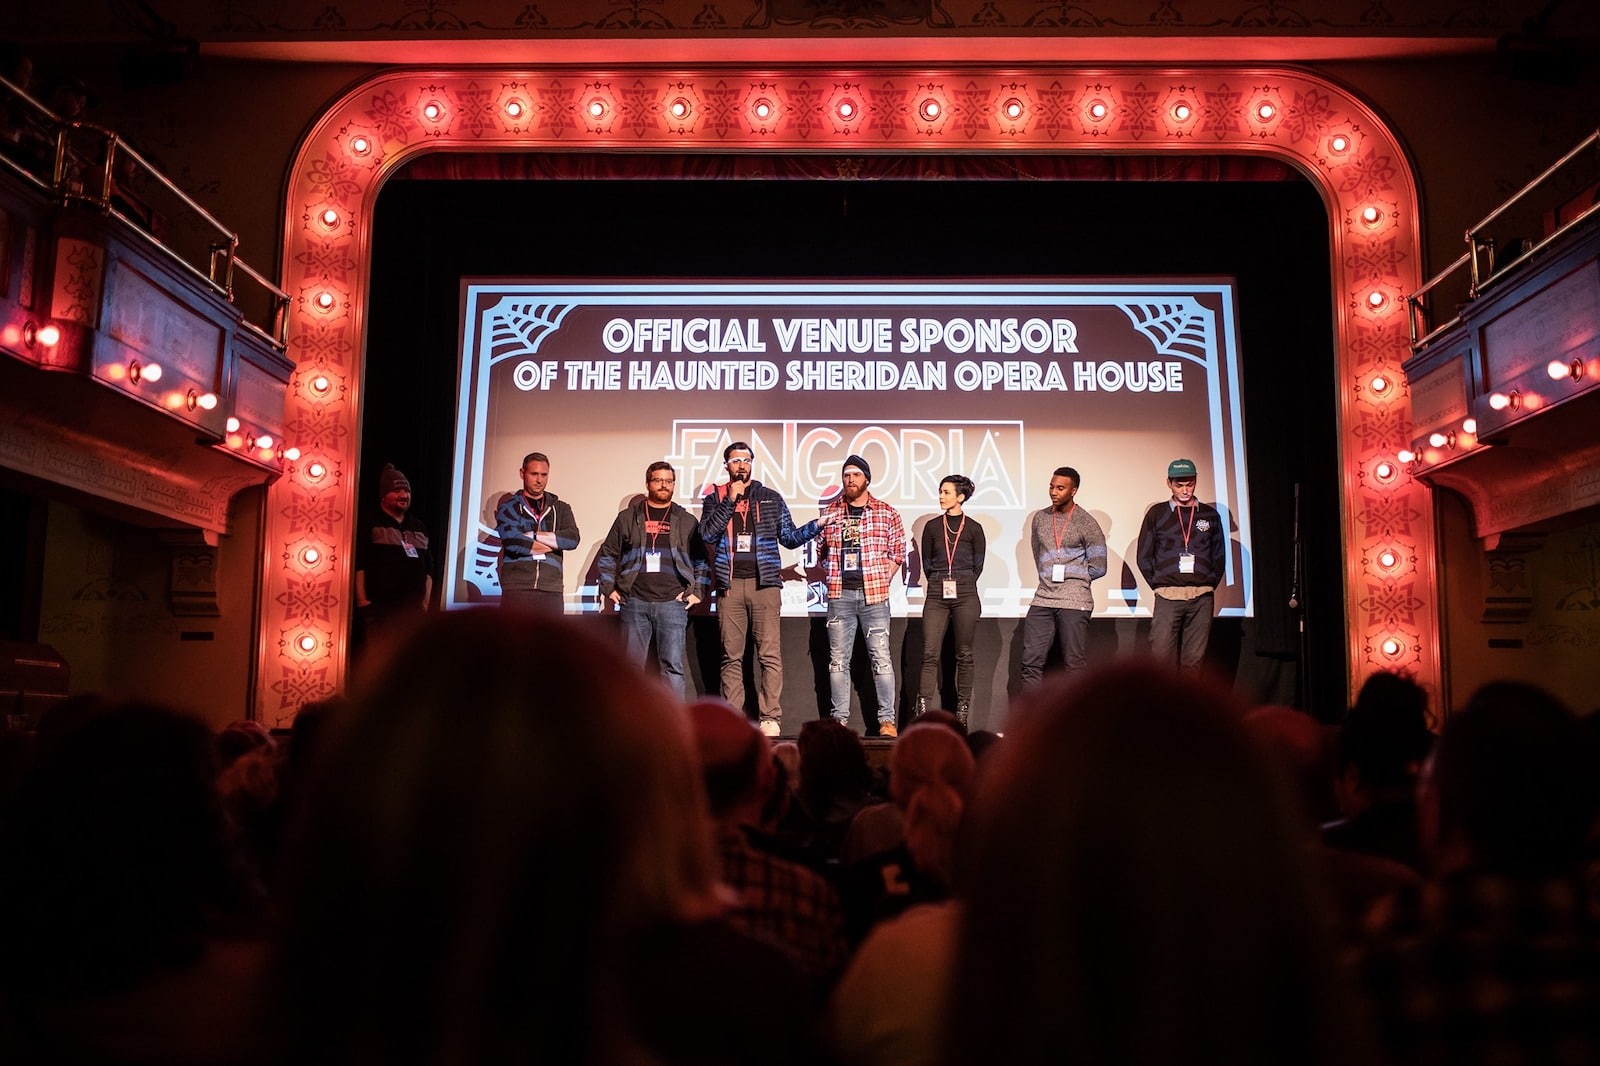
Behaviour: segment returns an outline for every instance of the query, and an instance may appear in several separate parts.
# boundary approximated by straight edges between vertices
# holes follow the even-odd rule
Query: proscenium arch
[[[257,717],[273,726],[290,722],[301,703],[338,692],[348,667],[352,554],[356,532],[361,390],[374,205],[386,177],[420,152],[656,150],[675,153],[753,151],[850,156],[949,154],[1265,154],[1296,166],[1320,191],[1329,212],[1345,605],[1351,690],[1377,669],[1405,669],[1436,689],[1440,673],[1431,510],[1425,491],[1395,458],[1410,440],[1409,399],[1400,367],[1410,350],[1403,296],[1421,283],[1419,204],[1413,172],[1396,137],[1366,104],[1344,88],[1306,70],[1262,67],[873,67],[842,68],[397,69],[370,77],[333,104],[310,129],[293,161],[286,192],[282,286],[289,293],[288,352],[296,367],[286,402],[287,439],[301,451],[268,493],[258,626]]]

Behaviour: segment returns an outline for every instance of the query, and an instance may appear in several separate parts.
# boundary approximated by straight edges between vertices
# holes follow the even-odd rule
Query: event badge
[[[845,572],[856,573],[861,570],[861,561],[859,551],[849,550],[843,553],[843,568]]]
[[[1179,555],[1179,572],[1182,574],[1193,574],[1195,571],[1195,556],[1191,553],[1186,552]]]
[[[953,600],[957,598],[957,582],[953,579],[948,578],[942,580],[942,599],[949,600]]]
[[[657,574],[661,572],[661,553],[658,551],[646,551],[645,556],[646,572],[650,574]]]
[[[410,558],[414,559],[419,557],[416,547],[408,540],[403,539],[402,543],[405,554]]]
[[[736,537],[736,553],[745,554],[752,552],[752,534],[738,534]]]
[[[1057,563],[1052,566],[1051,575],[1051,580],[1058,583],[1064,582],[1066,574],[1066,568],[1064,563]]]

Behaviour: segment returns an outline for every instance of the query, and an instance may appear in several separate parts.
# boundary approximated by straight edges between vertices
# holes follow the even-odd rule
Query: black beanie
[[[872,475],[871,468],[861,456],[853,454],[846,458],[840,473],[851,467],[855,467],[859,469],[869,483],[872,479]]]

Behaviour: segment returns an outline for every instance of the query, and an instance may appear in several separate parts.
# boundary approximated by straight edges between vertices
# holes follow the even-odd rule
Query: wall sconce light
[[[440,104],[435,101],[431,101],[422,107],[422,114],[424,118],[431,122],[437,122],[443,114],[443,109]]]
[[[300,450],[296,447],[290,447],[279,452],[279,457],[291,462],[298,460],[300,456]]]
[[[1369,205],[1362,210],[1360,214],[1361,221],[1370,227],[1375,226],[1380,222],[1383,216],[1379,208],[1375,206]]]
[[[587,106],[588,112],[593,119],[599,119],[605,115],[606,111],[606,107],[605,102],[599,99],[593,99]]]
[[[1368,294],[1365,301],[1371,310],[1378,310],[1385,306],[1388,301],[1387,295],[1377,289]]]
[[[678,97],[669,103],[667,110],[672,117],[680,120],[688,116],[691,110],[688,100],[682,97]]]
[[[837,112],[841,119],[850,120],[856,115],[856,106],[854,102],[848,98],[841,100],[837,106]]]
[[[505,111],[508,116],[513,119],[518,119],[524,114],[525,106],[519,99],[513,99],[506,102],[504,106]]]
[[[296,646],[301,652],[309,655],[315,651],[318,645],[317,637],[309,633],[301,635],[295,642]]]
[[[39,327],[31,321],[25,324],[23,330],[23,338],[25,345],[31,348],[35,346],[51,347],[58,343],[61,337],[61,330],[51,322]]]
[[[358,155],[364,155],[369,153],[371,149],[371,142],[366,136],[356,136],[350,143],[352,152]]]
[[[1403,449],[1398,452],[1396,457],[1398,462],[1408,465],[1414,462],[1416,458],[1416,454],[1408,449]]]
[[[1192,114],[1192,108],[1187,102],[1181,102],[1172,109],[1172,116],[1180,123],[1188,121]]]
[[[319,462],[312,462],[305,468],[305,474],[308,480],[314,483],[323,479],[327,473],[327,469],[323,463]]]
[[[1468,417],[1463,420],[1461,427],[1462,432],[1468,435],[1476,435],[1477,431],[1477,423],[1475,418]]]
[[[1016,98],[1010,98],[1004,104],[1002,108],[1003,114],[1009,119],[1014,121],[1023,116],[1025,110],[1024,106],[1020,100]]]
[[[1392,636],[1386,638],[1380,643],[1379,648],[1381,653],[1390,658],[1395,658],[1399,656],[1404,649],[1404,644],[1397,638]]]
[[[323,291],[317,294],[314,298],[314,302],[317,307],[324,311],[332,310],[336,303],[336,299],[331,292]]]
[[[318,395],[325,395],[330,391],[332,384],[329,378],[324,375],[318,375],[311,380],[310,384],[311,390]]]
[[[1557,359],[1551,361],[1547,366],[1547,374],[1553,380],[1559,381],[1563,378],[1569,378],[1574,381],[1581,380],[1584,370],[1583,362],[1579,358],[1574,358],[1569,362]]]
[[[940,116],[942,109],[940,103],[936,100],[932,98],[927,98],[919,105],[919,113],[924,120],[930,122],[934,121]]]
[[[765,98],[760,98],[753,103],[752,112],[757,118],[763,121],[771,117],[774,111],[774,107],[770,101]]]
[[[331,207],[323,210],[320,214],[319,219],[323,226],[329,229],[335,228],[339,222],[339,215],[337,211]]]
[[[322,553],[316,546],[308,546],[301,551],[299,558],[302,564],[309,568],[314,568],[322,561]]]
[[[1109,115],[1109,109],[1108,105],[1101,101],[1096,100],[1089,106],[1088,111],[1091,118],[1096,121],[1104,120]]]
[[[129,380],[134,384],[139,384],[143,382],[154,383],[159,381],[162,375],[162,369],[160,365],[154,362],[141,364],[138,360],[134,360],[129,363],[128,374]]]
[[[1394,481],[1398,472],[1395,466],[1391,463],[1387,461],[1380,461],[1374,468],[1374,475],[1381,483],[1388,483]]]
[[[1380,567],[1385,570],[1391,571],[1399,565],[1400,559],[1398,552],[1391,548],[1385,548],[1378,553],[1377,558],[1377,562]]]
[[[1256,114],[1261,121],[1268,121],[1274,117],[1276,110],[1273,104],[1269,102],[1262,102],[1257,108]]]
[[[1381,374],[1376,374],[1370,379],[1369,386],[1370,390],[1376,395],[1381,396],[1387,394],[1391,387],[1391,383],[1385,375]]]
[[[215,394],[209,392],[201,394],[191,387],[186,394],[185,401],[187,409],[192,412],[198,408],[208,411],[215,409],[219,400]]]
[[[1488,401],[1491,409],[1498,411],[1510,410],[1515,411],[1520,408],[1520,393],[1514,389],[1507,393],[1496,392],[1491,394]]]
[[[1337,134],[1332,137],[1329,142],[1330,151],[1335,154],[1344,154],[1349,150],[1350,146],[1349,138],[1345,135],[1341,134]]]

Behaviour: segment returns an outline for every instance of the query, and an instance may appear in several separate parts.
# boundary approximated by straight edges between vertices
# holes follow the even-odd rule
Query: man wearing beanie
[[[371,641],[403,621],[426,611],[431,597],[434,567],[428,534],[422,523],[409,513],[412,498],[409,480],[390,463],[381,470],[378,487],[379,507],[362,521],[354,555],[356,604],[366,640]]]
[[[1176,664],[1182,672],[1197,671],[1205,655],[1213,616],[1215,588],[1225,580],[1228,532],[1217,509],[1196,500],[1197,468],[1193,461],[1182,457],[1171,462],[1166,473],[1170,499],[1151,506],[1143,519],[1137,542],[1137,565],[1154,593],[1150,637],[1152,654],[1164,664]]]
[[[858,627],[864,629],[877,700],[878,736],[897,736],[897,708],[890,640],[889,588],[895,573],[904,562],[907,540],[902,520],[894,508],[870,494],[871,468],[860,455],[850,455],[842,465],[842,495],[825,513],[833,517],[825,527],[818,553],[824,565],[828,597],[827,620],[831,714],[839,723],[848,724],[851,700],[850,668]]]

